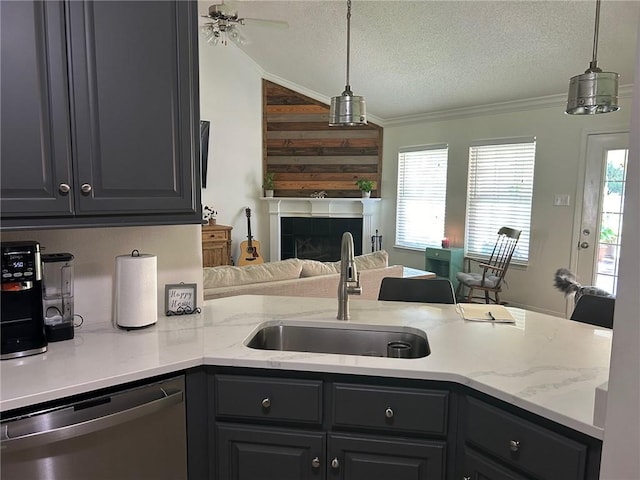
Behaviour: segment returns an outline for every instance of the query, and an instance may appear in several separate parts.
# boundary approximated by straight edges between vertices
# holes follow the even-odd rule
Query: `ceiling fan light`
[[[360,96],[354,96],[348,89],[339,96],[332,97],[330,106],[329,121],[329,126],[356,126],[367,125],[366,112],[366,105],[364,97]]]
[[[574,76],[570,79],[566,113],[574,115],[584,115],[614,112],[620,109],[618,102],[618,84],[619,74],[611,72],[601,72],[588,70],[583,74]]]

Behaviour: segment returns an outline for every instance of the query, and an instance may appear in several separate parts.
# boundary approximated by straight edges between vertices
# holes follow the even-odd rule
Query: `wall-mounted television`
[[[209,146],[209,142],[210,122],[206,120],[200,120],[200,143],[201,161],[202,183],[202,188],[206,188],[207,184],[208,151]]]

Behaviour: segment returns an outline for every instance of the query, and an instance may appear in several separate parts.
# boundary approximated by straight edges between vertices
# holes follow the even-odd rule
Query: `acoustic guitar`
[[[265,262],[260,251],[260,245],[258,241],[253,239],[251,232],[251,226],[250,222],[251,212],[251,208],[246,208],[245,211],[247,219],[247,225],[248,235],[246,241],[241,242],[240,249],[240,254],[238,262],[238,266],[261,264]]]

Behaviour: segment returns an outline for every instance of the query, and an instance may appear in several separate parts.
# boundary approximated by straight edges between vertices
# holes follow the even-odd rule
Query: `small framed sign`
[[[200,310],[197,307],[197,284],[193,283],[181,283],[179,284],[169,284],[165,285],[165,309],[166,315],[178,315],[195,313]]]

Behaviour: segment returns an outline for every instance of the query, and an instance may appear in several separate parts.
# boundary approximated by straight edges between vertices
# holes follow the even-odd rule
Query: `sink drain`
[[[403,341],[394,341],[387,344],[387,356],[393,358],[411,358],[410,352],[412,347],[411,343]]]

